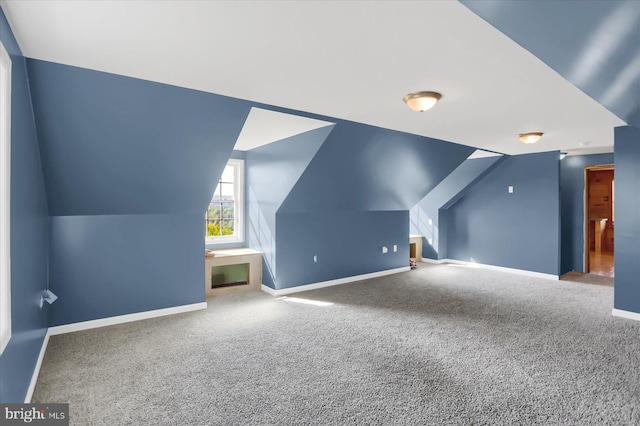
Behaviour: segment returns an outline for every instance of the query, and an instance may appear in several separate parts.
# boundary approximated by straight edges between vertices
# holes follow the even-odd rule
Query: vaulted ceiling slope
[[[447,233],[446,210],[465,194],[465,192],[486,175],[508,156],[484,156],[477,158],[472,155],[459,166],[414,206],[410,210],[410,233],[424,236],[429,244],[423,245],[423,256],[433,259],[446,259]]]
[[[581,142],[590,141],[592,146],[611,149],[613,142],[612,128],[624,122],[563,78],[533,55],[457,1],[360,1],[356,2],[276,1],[58,1],[0,1],[26,57],[144,79],[352,121],[511,154],[577,148]],[[425,114],[414,113],[401,101],[404,94],[419,90],[437,90],[444,95],[437,107]],[[542,130],[546,136],[534,146],[519,143],[517,133]]]
[[[208,93],[65,65],[31,59],[27,62],[50,211],[53,216],[203,212],[252,107],[250,102]],[[375,210],[408,210],[474,151],[472,147],[337,119],[336,123],[249,150],[246,155],[250,189],[260,192],[256,200],[272,223],[276,211],[298,212],[334,210],[370,211]]]
[[[27,63],[50,212],[51,216],[204,212],[251,107],[250,103],[221,96],[89,70],[30,59]]]
[[[461,0],[463,4],[539,58],[568,80],[630,125],[640,128],[640,0],[545,1]]]
[[[471,147],[350,122],[338,121],[328,137],[280,207],[278,212],[347,211],[407,210],[413,206],[475,151]]]
[[[250,217],[250,222],[264,222],[271,233],[275,232],[275,217],[278,209],[323,144],[332,130],[334,126],[327,126],[289,137],[266,145],[255,148],[246,152],[245,164],[248,187],[248,198],[252,217]]]

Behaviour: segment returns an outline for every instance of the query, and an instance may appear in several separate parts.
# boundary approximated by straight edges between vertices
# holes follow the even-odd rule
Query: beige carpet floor
[[[640,425],[640,323],[611,316],[613,293],[612,286],[555,281],[458,266],[421,264],[419,268],[410,272],[292,295],[296,298],[327,303],[322,306],[275,298],[260,292],[230,293],[210,299],[206,310],[51,337],[33,398],[34,402],[69,402],[72,425],[569,425]]]

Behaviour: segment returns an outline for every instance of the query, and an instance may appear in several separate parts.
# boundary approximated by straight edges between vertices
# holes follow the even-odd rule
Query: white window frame
[[[3,44],[0,41],[0,164],[0,354],[2,354],[11,338],[11,267],[10,244],[10,229],[11,149],[11,59]]]
[[[234,166],[234,199],[237,200],[235,208],[236,208],[235,214],[237,218],[235,233],[235,235],[229,236],[206,236],[206,244],[216,244],[239,243],[244,243],[244,207],[245,203],[244,192],[244,160],[240,159],[229,159],[225,166]],[[216,184],[216,188],[219,182],[219,180]]]

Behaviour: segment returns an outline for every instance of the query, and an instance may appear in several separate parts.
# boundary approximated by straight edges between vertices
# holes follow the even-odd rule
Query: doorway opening
[[[589,166],[585,168],[585,244],[584,257],[585,272],[609,277],[614,277],[614,224],[615,206],[614,189],[615,185],[614,176],[614,165]]]

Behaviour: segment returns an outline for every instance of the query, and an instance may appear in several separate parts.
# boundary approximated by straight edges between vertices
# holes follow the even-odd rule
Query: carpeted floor
[[[51,337],[33,400],[34,402],[70,402],[71,423],[77,425],[442,425],[517,425],[540,424],[583,425],[640,425],[640,323],[611,316],[613,287],[541,279],[457,266],[421,264],[418,270],[366,281],[296,294],[291,297],[334,303],[325,307],[291,302],[259,292],[229,294],[211,299],[207,310]]]
[[[589,284],[603,285],[610,286],[614,286],[614,277],[600,275],[592,273],[569,272],[561,276],[560,280],[578,282]]]

